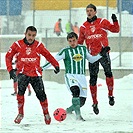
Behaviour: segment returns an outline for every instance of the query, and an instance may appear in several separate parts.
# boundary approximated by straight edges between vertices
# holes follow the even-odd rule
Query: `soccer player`
[[[90,54],[93,56],[97,55],[101,50],[101,48],[103,48],[109,45],[107,35],[107,30],[112,31],[110,32],[118,33],[119,31],[119,26],[117,18],[115,14],[112,14],[112,17],[113,23],[112,23],[105,19],[101,18],[97,18],[96,13],[97,13],[96,6],[92,4],[89,4],[86,8],[87,17],[87,21],[83,23],[83,24],[80,28],[79,38],[78,40],[78,44],[83,44],[84,42],[85,41],[87,48]],[[97,114],[99,113],[97,95],[97,81],[99,69],[99,64],[101,64],[104,70],[104,71],[106,78],[106,82],[108,89],[108,93],[109,103],[112,107],[115,103],[113,94],[114,84],[114,80],[111,68],[111,63],[109,53],[108,53],[99,60],[93,63],[89,62],[90,83],[90,89],[93,101],[93,105],[92,105],[94,113]]]
[[[105,47],[107,48],[102,49],[101,53],[96,56],[93,56],[88,53],[86,46],[80,45],[79,46],[77,42],[78,36],[76,33],[72,32],[67,35],[67,40],[69,44],[70,45],[62,49],[55,57],[56,60],[58,61],[62,59],[64,60],[65,70],[65,82],[67,86],[68,89],[72,95],[72,105],[68,108],[66,109],[67,113],[72,113],[70,112],[75,111],[77,121],[78,120],[82,120],[84,121],[83,117],[81,115],[80,107],[82,107],[85,103],[87,95],[87,85],[86,81],[85,72],[86,59],[92,63],[96,61],[102,57],[101,55],[104,55],[109,51],[110,47]],[[45,69],[51,66],[51,65],[52,64],[48,63],[41,68]]]
[[[30,83],[36,94],[36,95],[40,102],[40,104],[42,108],[44,116],[44,119],[46,124],[50,124],[51,122],[51,118],[49,114],[48,107],[48,102],[44,87],[43,81],[42,78],[42,69],[40,66],[40,55],[44,56],[48,62],[49,61],[55,68],[55,72],[58,73],[60,69],[59,70],[59,65],[57,61],[55,59],[50,53],[44,46],[41,42],[39,42],[36,40],[35,39],[37,33],[37,29],[33,26],[28,26],[25,33],[25,38],[17,41],[12,44],[9,50],[6,54],[6,57],[5,57],[7,69],[10,75],[11,80],[12,79],[16,78],[15,70],[13,69],[12,64],[12,60],[14,55],[17,54],[17,62],[16,66],[17,70],[18,88],[17,100],[18,102],[18,114],[14,121],[14,122],[19,124],[23,118],[24,116],[24,95],[27,87],[29,83]]]

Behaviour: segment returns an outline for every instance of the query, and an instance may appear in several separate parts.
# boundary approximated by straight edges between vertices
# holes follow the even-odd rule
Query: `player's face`
[[[88,18],[90,19],[96,15],[97,11],[96,11],[92,8],[87,8],[86,11]]]
[[[25,34],[25,36],[29,44],[30,43],[31,44],[35,39],[36,35],[36,31],[34,31],[28,30]]]
[[[68,41],[69,45],[73,48],[75,48],[77,45],[77,40],[74,36],[73,38],[69,38]]]

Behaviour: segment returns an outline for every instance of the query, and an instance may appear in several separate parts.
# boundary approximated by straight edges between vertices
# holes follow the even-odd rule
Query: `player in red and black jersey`
[[[47,61],[49,61],[55,68],[55,72],[58,73],[60,69],[59,70],[59,65],[57,61],[55,59],[50,53],[44,46],[41,42],[39,42],[36,40],[35,39],[37,33],[37,29],[33,26],[29,26],[26,30],[25,34],[25,38],[21,40],[14,42],[11,46],[9,50],[6,55],[6,63],[7,69],[10,74],[10,78],[15,79],[16,77],[15,71],[12,66],[12,60],[14,55],[17,54],[17,61],[16,65],[17,71],[16,70],[18,82],[18,92],[17,96],[18,104],[18,114],[14,121],[14,122],[19,124],[23,118],[24,116],[24,95],[27,87],[29,83],[30,83],[35,92],[37,97],[39,100],[42,107],[45,121],[46,124],[50,124],[51,120],[48,109],[48,103],[46,94],[44,88],[44,86],[42,78],[42,69],[40,66],[40,59],[41,55],[45,57]]]
[[[96,13],[97,13],[96,6],[92,4],[89,4],[86,8],[87,17],[87,21],[83,23],[83,24],[80,28],[79,38],[78,40],[78,44],[83,44],[84,42],[85,41],[87,48],[91,55],[97,55],[101,50],[103,48],[109,45],[107,35],[107,31],[110,31],[114,33],[118,33],[120,28],[119,27],[118,21],[116,15],[112,13],[112,17],[113,23],[111,23],[106,19],[101,18],[97,18]],[[112,106],[115,104],[113,93],[114,85],[114,80],[111,68],[111,63],[109,53],[107,53],[106,56],[103,57],[94,63],[90,63],[89,61],[90,82],[90,89],[93,101],[93,110],[95,114],[97,114],[99,113],[97,95],[97,81],[99,69],[99,64],[101,64],[104,70],[104,71],[106,78],[106,82],[108,89],[109,104]]]

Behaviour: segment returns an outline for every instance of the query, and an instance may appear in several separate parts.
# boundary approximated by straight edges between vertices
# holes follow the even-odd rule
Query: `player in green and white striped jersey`
[[[66,109],[67,113],[72,113],[70,112],[75,111],[77,121],[78,120],[84,120],[81,115],[80,109],[85,103],[87,95],[87,84],[85,74],[86,58],[89,62],[93,63],[102,57],[102,55],[108,51],[109,50],[103,49],[101,52],[101,55],[93,56],[89,54],[86,47],[82,45],[77,44],[77,41],[78,37],[76,33],[72,32],[67,35],[67,40],[69,44],[67,47],[62,49],[55,57],[56,60],[58,61],[62,59],[64,60],[65,70],[65,82],[69,91],[70,91],[73,97],[72,100],[72,105],[68,108]],[[42,69],[46,69],[52,65],[49,62],[42,67]]]

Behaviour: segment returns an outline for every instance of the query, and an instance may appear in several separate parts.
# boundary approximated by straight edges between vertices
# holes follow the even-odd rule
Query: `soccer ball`
[[[55,119],[56,120],[60,122],[66,119],[66,115],[67,115],[65,110],[62,108],[58,108],[54,111],[53,115]]]

